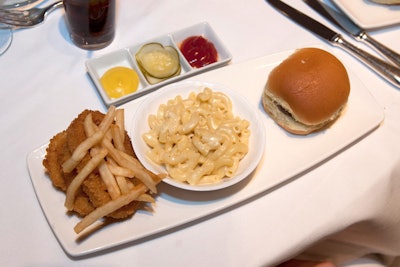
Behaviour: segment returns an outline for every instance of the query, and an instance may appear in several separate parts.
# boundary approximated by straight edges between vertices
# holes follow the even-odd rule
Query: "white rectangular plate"
[[[364,0],[332,0],[335,4],[351,18],[356,24],[365,29],[373,29],[380,28],[393,25],[400,23],[400,6],[390,6],[378,4]]]
[[[78,220],[77,216],[68,216],[64,207],[65,194],[54,189],[50,180],[46,175],[42,163],[46,147],[45,145],[29,153],[27,160],[32,182],[38,199],[50,226],[61,245],[67,253],[73,256],[84,255],[113,247],[133,241],[140,242],[140,239],[165,231],[225,209],[233,205],[271,189],[278,185],[311,168],[322,161],[326,160],[363,137],[379,126],[384,117],[382,109],[361,82],[350,72],[351,90],[348,104],[342,115],[330,128],[318,133],[305,136],[296,136],[289,134],[276,125],[263,111],[260,100],[269,71],[294,51],[289,51],[267,56],[246,62],[229,66],[197,76],[194,80],[223,84],[247,98],[249,102],[255,106],[261,114],[267,135],[264,157],[258,167],[247,179],[231,188],[210,192],[202,192],[182,191],[161,183],[159,187],[160,194],[157,198],[154,207],[154,213],[139,212],[131,219],[104,227],[88,237],[79,240],[73,229]],[[135,112],[143,98],[132,100],[121,107],[125,109],[127,129],[130,129]]]

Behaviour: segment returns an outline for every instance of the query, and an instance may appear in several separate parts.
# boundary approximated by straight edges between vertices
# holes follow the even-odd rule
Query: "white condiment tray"
[[[144,95],[165,85],[194,75],[226,64],[233,58],[211,27],[207,22],[202,22],[187,28],[161,36],[133,46],[124,48],[107,54],[97,58],[87,60],[86,64],[89,74],[97,88],[106,106],[115,105],[119,105]],[[175,47],[179,54],[181,67],[181,71],[180,75],[170,78],[155,84],[150,84],[146,79],[140,70],[135,59],[135,55],[140,48],[144,45],[152,42],[156,42],[160,43],[164,46],[171,46]],[[127,67],[136,71],[139,76],[139,86],[136,92],[127,95],[119,98],[114,99],[109,97],[100,83],[100,79],[105,72],[110,69],[118,66]],[[200,68],[192,68],[179,49],[179,44],[185,39],[191,36],[199,36],[203,37],[213,43],[218,53],[218,61]]]

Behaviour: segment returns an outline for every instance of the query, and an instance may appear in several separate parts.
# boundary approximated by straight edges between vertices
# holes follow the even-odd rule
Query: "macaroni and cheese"
[[[250,134],[249,121],[233,115],[231,99],[222,92],[214,92],[209,88],[205,88],[197,94],[192,91],[185,100],[179,95],[158,107],[157,114],[153,114],[148,117],[149,131],[142,136],[146,144],[151,148],[146,155],[154,162],[165,166],[170,177],[175,180],[193,185],[214,184],[225,178],[233,177],[241,159],[247,154]]]

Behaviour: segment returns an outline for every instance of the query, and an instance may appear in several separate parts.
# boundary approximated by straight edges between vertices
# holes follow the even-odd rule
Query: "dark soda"
[[[67,26],[69,30],[71,39],[75,45],[81,48],[89,50],[94,50],[103,48],[109,45],[113,41],[115,34],[115,24],[116,0],[64,0],[65,13]]]

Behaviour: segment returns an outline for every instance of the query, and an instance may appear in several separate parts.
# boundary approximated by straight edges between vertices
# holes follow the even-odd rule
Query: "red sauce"
[[[182,53],[191,66],[195,68],[199,68],[215,62],[218,60],[218,54],[216,49],[213,43],[208,41],[208,40],[201,36],[191,36],[184,40],[180,46],[180,49]]]

